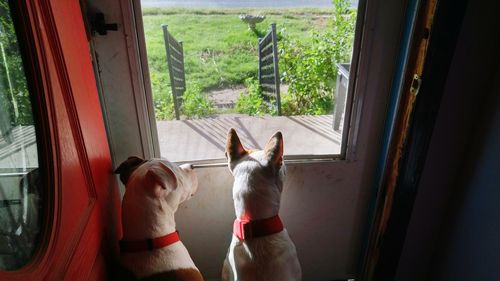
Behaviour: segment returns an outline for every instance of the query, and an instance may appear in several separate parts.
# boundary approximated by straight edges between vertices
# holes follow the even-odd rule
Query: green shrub
[[[262,92],[261,88],[256,79],[252,78],[248,78],[245,80],[246,92],[242,91],[239,96],[235,104],[235,108],[236,112],[244,114],[253,115],[251,116],[258,115],[262,115],[262,104],[263,106]]]
[[[276,105],[275,107],[276,102],[273,98],[268,101],[264,100],[264,94],[259,84],[257,79],[253,78],[248,78],[245,80],[246,92],[241,92],[236,102],[235,107],[236,112],[246,114],[253,116],[261,116],[266,114],[275,115],[277,114]]]
[[[280,46],[280,58],[283,66],[282,77],[283,81],[289,85],[288,93],[283,95],[283,102],[284,112],[289,115],[318,114],[325,114],[331,109],[332,103],[332,94],[335,78],[330,57],[325,54],[324,49],[318,48],[316,39],[312,46],[304,46],[301,43],[284,36]]]
[[[200,85],[193,84],[186,88],[186,91],[183,96],[182,101],[181,110],[182,114],[189,118],[200,118],[207,117],[211,115],[215,112],[215,107],[209,99],[207,94],[202,92]]]
[[[160,94],[156,93],[153,98],[153,100],[155,111],[155,116],[157,120],[170,120],[174,118],[175,117],[171,90],[166,90],[166,93],[162,94]]]
[[[197,85],[190,85],[186,90],[182,98],[182,101],[180,106],[181,114],[188,118],[203,118],[211,115],[216,111],[212,103],[208,98],[207,94],[202,92],[200,87]],[[154,95],[154,103],[156,119],[159,120],[171,120],[175,118],[175,114],[172,93],[170,88],[163,90],[164,94],[158,94]]]
[[[356,17],[356,11],[349,9],[349,1],[343,0],[333,0],[334,6],[334,15],[331,20],[329,30],[323,33],[314,32],[312,43],[304,44],[286,34],[285,30],[281,30],[281,40],[279,44],[281,79],[289,85],[288,93],[282,95],[282,110],[284,115],[317,115],[330,113],[333,107],[333,94],[337,72],[335,64],[350,61],[354,31],[354,25]]]

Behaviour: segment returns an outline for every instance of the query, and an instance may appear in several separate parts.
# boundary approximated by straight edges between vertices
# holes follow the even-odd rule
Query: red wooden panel
[[[17,272],[0,272],[0,280],[106,280],[106,261],[112,259],[117,248],[119,201],[116,183],[112,174],[111,160],[91,62],[89,47],[78,0],[34,0],[19,3],[26,6],[21,16],[27,29],[26,39],[32,43],[28,57],[32,58],[32,71],[39,74],[36,93],[44,103],[40,107],[47,116],[44,137],[49,140],[46,153],[50,153],[51,159],[47,164],[51,167],[50,182],[51,205],[47,212],[49,227],[39,252],[32,263]]]

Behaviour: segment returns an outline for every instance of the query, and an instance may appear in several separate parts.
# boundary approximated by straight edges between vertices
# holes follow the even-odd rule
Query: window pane
[[[8,1],[0,0],[0,269],[7,270],[14,270],[20,268],[31,260],[39,240],[42,202],[41,197],[42,188],[39,176],[39,170],[38,155],[32,108],[18,43],[11,16]]]
[[[247,143],[243,144],[249,148],[260,148],[275,131],[281,130],[287,144],[285,155],[294,157],[332,155],[340,155],[346,148],[342,148],[345,111],[350,100],[347,89],[357,14],[358,0],[285,0],[279,1],[257,0],[191,0],[187,1],[167,0],[141,0],[145,36],[161,154],[172,161],[185,161],[223,159],[227,130],[233,126]]]

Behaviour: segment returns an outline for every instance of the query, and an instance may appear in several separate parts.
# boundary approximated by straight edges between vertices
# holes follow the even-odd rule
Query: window
[[[261,148],[275,131],[280,130],[284,133],[287,159],[322,158],[342,158],[346,150],[346,128],[352,96],[348,94],[349,77],[357,13],[357,1],[341,0],[290,1],[172,1],[141,0],[144,28],[161,155],[172,161],[216,160],[224,158],[224,146],[228,129],[232,127],[236,129],[247,148]]]
[[[40,179],[37,143],[31,102],[17,39],[7,0],[0,0],[0,270],[16,270],[28,263],[32,258],[38,244],[41,227],[42,195],[43,190]]]

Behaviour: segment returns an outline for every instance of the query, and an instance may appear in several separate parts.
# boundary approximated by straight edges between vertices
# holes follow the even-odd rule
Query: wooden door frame
[[[412,42],[409,57],[409,66],[406,70],[402,90],[398,95],[398,106],[399,110],[396,117],[392,122],[390,132],[386,132],[385,139],[389,146],[383,161],[384,166],[380,173],[381,178],[379,183],[375,210],[372,216],[372,223],[369,243],[366,249],[362,271],[361,280],[378,280],[383,281],[394,280],[397,270],[412,212],[413,205],[417,195],[419,182],[425,162],[435,122],[437,118],[447,76],[468,0],[453,1],[445,0],[422,0],[418,5],[418,13],[415,32],[412,36]],[[412,89],[412,81],[416,73],[422,78],[420,87],[415,93]]]

